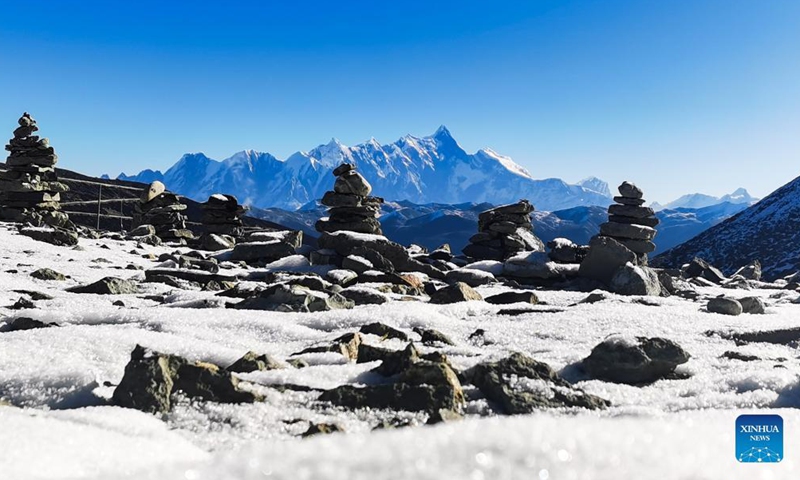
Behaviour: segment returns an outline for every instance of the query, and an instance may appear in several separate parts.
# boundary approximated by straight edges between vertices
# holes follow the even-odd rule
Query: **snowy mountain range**
[[[776,279],[800,270],[800,176],[748,208],[704,232],[655,258],[654,265],[676,267],[688,262],[695,256],[701,257],[729,274],[753,260],[761,261],[764,278],[771,280]]]
[[[211,194],[223,192],[235,195],[242,203],[262,208],[274,207],[292,210],[319,198],[333,186],[332,170],[343,162],[352,162],[373,186],[373,194],[394,201],[406,200],[418,204],[432,203],[455,204],[467,202],[501,204],[527,198],[540,210],[552,211],[584,205],[608,206],[612,201],[608,184],[592,176],[574,186],[559,179],[534,179],[528,171],[510,159],[487,148],[470,155],[461,147],[446,127],[442,126],[433,135],[420,138],[408,135],[391,144],[381,145],[374,138],[363,144],[347,147],[335,139],[308,152],[298,152],[281,161],[269,153],[244,150],[223,161],[213,160],[201,153],[187,154],[165,172],[146,170],[131,176],[120,174],[118,179],[148,183],[159,179],[172,191],[198,201],[205,201]]]
[[[684,195],[675,200],[664,205],[655,202],[650,206],[656,210],[687,208],[695,209],[708,207],[725,203],[751,205],[757,202],[759,199],[751,196],[747,190],[743,188],[739,188],[732,193],[719,197],[698,193]]]

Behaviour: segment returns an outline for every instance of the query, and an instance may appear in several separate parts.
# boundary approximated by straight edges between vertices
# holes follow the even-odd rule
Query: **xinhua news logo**
[[[783,432],[783,418],[778,415],[740,415],[736,421],[736,456],[738,461],[742,463],[774,463],[782,461],[784,457]]]

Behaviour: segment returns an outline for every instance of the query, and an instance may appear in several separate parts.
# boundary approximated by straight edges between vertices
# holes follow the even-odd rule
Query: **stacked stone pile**
[[[39,130],[36,122],[26,111],[18,121],[19,126],[13,133],[13,137],[5,148],[10,152],[6,161],[7,171],[0,173],[0,219],[28,223],[37,226],[64,227],[75,230],[66,214],[60,211],[60,192],[69,191],[68,187],[58,181],[55,171],[55,167],[58,158],[48,140],[32,134]]]
[[[600,225],[600,234],[615,239],[637,255],[640,264],[647,265],[647,254],[655,250],[655,245],[652,241],[656,234],[655,226],[659,223],[652,208],[642,206],[645,202],[642,190],[632,183],[625,181],[619,187],[620,196],[613,197],[616,204],[609,205],[609,221]]]
[[[166,191],[163,183],[155,181],[143,192],[138,203],[134,206],[133,224],[134,228],[144,225],[152,225],[155,230],[155,234],[164,241],[182,243],[187,239],[193,238],[192,232],[186,229],[186,218],[183,213],[188,206],[181,204],[176,194]]]
[[[470,244],[463,249],[464,254],[475,259],[496,260],[503,260],[523,251],[544,251],[544,246],[541,240],[533,234],[530,215],[535,209],[526,199],[517,203],[502,206],[483,212],[479,215],[479,232],[469,239]]]
[[[206,232],[211,233],[229,235],[233,237],[241,237],[243,234],[243,224],[240,216],[244,214],[245,208],[239,204],[237,198],[231,195],[215,194],[210,196],[206,203],[202,204],[203,215],[201,221]]]
[[[369,196],[372,188],[365,178],[357,172],[352,164],[345,163],[334,169],[333,173],[336,178],[333,191],[326,192],[320,202],[329,208],[329,218],[320,220],[314,225],[317,231],[330,233],[340,231],[349,231],[362,233],[382,235],[381,225],[377,218],[380,213],[380,207],[383,202],[382,198]]]

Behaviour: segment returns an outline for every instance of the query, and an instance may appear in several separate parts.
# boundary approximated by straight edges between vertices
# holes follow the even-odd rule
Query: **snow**
[[[22,294],[12,290],[35,290],[55,298],[37,301],[35,310],[6,311],[5,320],[19,316],[60,323],[61,327],[0,334],[0,398],[14,406],[0,406],[0,477],[12,479],[56,478],[217,479],[286,478],[353,479],[546,478],[641,479],[700,478],[796,478],[800,465],[792,449],[800,440],[797,428],[786,428],[787,457],[780,465],[738,465],[734,458],[734,421],[738,415],[749,412],[780,414],[788,427],[800,424],[800,368],[796,347],[766,344],[737,345],[705,331],[748,331],[795,327],[800,311],[796,293],[779,290],[740,291],[716,287],[700,288],[704,295],[762,296],[768,305],[767,314],[732,317],[704,312],[701,304],[674,297],[654,299],[650,306],[616,294],[597,304],[575,304],[587,295],[578,292],[536,291],[545,306],[515,317],[497,314],[502,307],[474,301],[450,305],[402,302],[307,314],[227,309],[183,308],[193,301],[213,298],[214,292],[184,292],[158,283],[142,283],[143,294],[110,296],[70,293],[64,289],[108,276],[141,277],[142,273],[123,269],[130,264],[148,269],[156,264],[142,255],[172,252],[174,247],[142,247],[133,255],[134,243],[108,239],[80,241],[84,251],[52,246],[18,235],[0,223],[0,305],[12,305]],[[469,416],[462,421],[425,427],[419,413],[351,412],[314,404],[314,392],[279,391],[266,385],[287,384],[327,389],[344,383],[367,384],[382,381],[369,371],[375,364],[355,364],[334,353],[301,355],[312,366],[239,375],[244,385],[266,395],[266,401],[247,405],[226,405],[184,400],[163,418],[106,405],[137,342],[154,350],[227,366],[249,350],[270,354],[285,363],[293,353],[331,340],[377,320],[413,335],[413,327],[437,328],[457,343],[440,349],[459,370],[518,351],[549,364],[577,386],[613,402],[607,411],[544,411],[510,418]],[[638,387],[586,379],[574,366],[608,336],[663,336],[677,342],[692,355],[679,371],[690,377]],[[347,433],[300,440],[296,437],[307,429],[308,421],[338,423]],[[45,266],[70,276],[63,282],[35,280],[28,273]],[[416,427],[372,431],[382,420],[404,417]],[[404,342],[365,335],[365,342],[391,349],[403,348]],[[761,358],[750,363],[720,358],[727,350]],[[475,397],[465,406],[468,412],[491,411],[485,399]],[[478,347],[467,339],[479,327],[490,344]],[[476,288],[484,297],[505,290],[500,284]],[[164,306],[146,298],[162,294],[175,301]],[[289,258],[286,269],[301,266],[298,259]],[[543,386],[520,379],[529,390]],[[424,354],[434,349],[418,345]],[[111,305],[121,299],[127,307]],[[91,262],[103,257],[111,263]]]

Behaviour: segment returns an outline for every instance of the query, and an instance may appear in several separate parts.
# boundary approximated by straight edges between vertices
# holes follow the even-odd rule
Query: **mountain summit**
[[[212,160],[201,153],[187,154],[165,172],[146,170],[132,176],[120,174],[118,179],[147,182],[161,180],[174,192],[199,201],[207,199],[213,193],[226,193],[236,195],[242,203],[262,208],[272,207],[294,209],[320,198],[328,186],[331,170],[343,162],[353,163],[374,187],[375,194],[394,201],[406,200],[417,204],[432,203],[455,204],[467,202],[511,203],[527,197],[539,210],[551,211],[585,205],[607,206],[611,201],[607,184],[595,178],[583,185],[570,185],[559,179],[535,180],[528,171],[511,159],[486,148],[470,154],[463,149],[445,126],[440,126],[433,135],[422,137],[407,135],[390,144],[382,145],[373,138],[366,143],[349,147],[334,139],[307,152],[296,152],[283,161],[269,154],[249,150],[238,153],[222,161]]]

